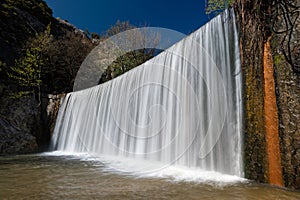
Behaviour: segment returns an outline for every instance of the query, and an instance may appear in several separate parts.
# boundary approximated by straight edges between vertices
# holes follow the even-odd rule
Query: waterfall
[[[106,155],[130,158],[137,160],[145,160],[173,165],[177,165],[234,175],[243,177],[242,148],[242,80],[240,60],[238,35],[233,11],[225,11],[207,24],[152,59],[128,72],[106,83],[87,89],[67,94],[60,108],[52,141],[54,149],[69,152],[82,152],[94,155]]]

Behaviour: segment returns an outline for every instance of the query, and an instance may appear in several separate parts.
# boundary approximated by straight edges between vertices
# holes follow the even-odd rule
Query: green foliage
[[[117,58],[111,65],[107,67],[100,80],[100,84],[101,83],[105,82],[125,73],[126,72],[140,65],[154,56],[154,49],[142,49],[140,50],[132,51],[125,54]]]
[[[9,97],[13,99],[17,99],[25,96],[32,95],[33,92],[29,91],[21,91],[17,92],[9,94]]]
[[[155,53],[155,49],[139,49],[141,50],[136,50],[126,53],[123,55],[117,58],[111,65],[106,68],[99,82],[99,83],[103,83],[116,77],[123,74],[128,71],[140,65],[151,58],[154,57]],[[118,20],[114,26],[113,26],[108,30],[106,32],[102,38],[106,38],[131,29],[138,28],[133,25],[129,23],[129,21],[122,22]],[[145,37],[147,36],[143,33],[138,31],[136,32],[127,34],[126,36],[130,41],[134,37],[134,41],[138,43],[142,43],[145,42]],[[152,38],[153,45],[154,47],[158,44],[159,40],[159,37],[154,37],[156,38]]]
[[[36,33],[40,33],[49,23],[56,25],[53,17],[52,19],[52,11],[43,0],[0,0],[0,55],[1,59],[7,63],[7,65],[14,65],[15,59],[19,58],[23,52],[24,46],[26,42],[30,38],[35,37]],[[2,74],[0,74],[0,79],[2,79],[2,82],[10,82],[7,77],[5,72],[5,76]]]
[[[22,90],[18,92],[15,96],[18,97],[28,94],[36,92],[40,92],[40,86],[42,82],[41,77],[42,69],[45,65],[46,59],[44,56],[47,47],[51,41],[50,29],[50,25],[48,25],[46,30],[42,33],[33,38],[28,46],[25,50],[24,54],[22,57],[15,61],[15,65],[10,67],[10,72],[8,72],[8,77],[15,81]]]
[[[207,0],[206,10],[206,14],[216,13],[214,14],[216,14],[222,11],[232,4],[235,0]]]
[[[38,48],[29,48],[31,49],[27,49],[25,55],[18,60],[16,61],[15,66],[11,67],[13,73],[9,73],[9,77],[15,79],[19,85],[19,86],[23,86],[31,88],[35,87],[41,84],[41,80],[40,80],[39,76],[41,72],[41,68],[44,64],[43,60],[41,58],[40,49]]]
[[[52,11],[47,5],[44,0],[0,0],[0,59],[7,64],[0,66],[0,82],[8,86],[13,92],[18,91],[34,91],[37,95],[40,86],[43,93],[53,93],[68,92],[72,91],[73,83],[77,72],[83,60],[93,47],[93,45],[89,39],[85,37],[79,32],[78,33],[71,27],[60,23],[52,17]],[[50,23],[52,24],[51,31],[54,37],[50,37],[50,43],[46,46],[44,39],[48,37],[41,31]],[[35,78],[33,74],[37,74],[42,78]],[[23,75],[24,70],[29,77]],[[35,68],[39,66],[41,70]],[[85,36],[89,37],[89,33]],[[46,37],[39,37],[42,35]],[[26,93],[22,93],[24,96]]]

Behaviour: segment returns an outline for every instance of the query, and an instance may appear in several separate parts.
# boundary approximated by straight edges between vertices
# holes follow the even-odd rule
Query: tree
[[[36,35],[37,36],[30,41],[27,48],[24,51],[24,55],[15,61],[15,65],[10,67],[10,71],[8,73],[9,78],[13,79],[17,84],[22,89],[13,96],[20,97],[24,95],[30,94],[34,94],[38,97],[39,103],[40,101],[41,85],[42,81],[41,77],[42,71],[47,59],[44,55],[47,48],[52,39],[50,32],[50,23],[44,32]]]
[[[206,0],[206,13],[208,14],[215,13],[219,13],[219,12],[224,10],[225,9],[235,1],[233,0]]]
[[[49,92],[54,93],[71,92],[73,88],[74,81],[78,70],[83,61],[88,54],[94,46],[87,37],[83,37],[80,33],[71,32],[66,29],[64,35],[55,39],[48,47],[46,52],[47,62],[44,72],[47,75],[42,77],[44,82],[47,83],[46,88]]]
[[[99,81],[99,84],[103,83],[125,73],[126,72],[140,65],[150,59],[154,57],[157,52],[155,48],[149,49],[143,48],[145,49],[140,49],[125,53],[125,54],[117,58],[112,64],[107,67]],[[122,32],[132,29],[137,28],[137,27],[129,23],[129,21],[122,22],[118,20],[115,25],[108,29],[102,38],[107,38]],[[133,32],[128,32],[128,34],[125,34],[128,40],[130,41],[134,40],[134,42],[141,44],[145,43],[146,41],[147,34],[146,34],[138,30]],[[154,38],[151,38],[151,42],[153,42],[154,47],[158,45],[159,39],[159,35],[155,35]],[[128,41],[124,41],[125,43]]]
[[[137,27],[131,24],[130,23],[129,21],[125,21],[121,22],[120,20],[117,20],[116,24],[112,26],[105,32],[104,37],[105,38],[107,38],[122,32],[132,29],[137,28]]]

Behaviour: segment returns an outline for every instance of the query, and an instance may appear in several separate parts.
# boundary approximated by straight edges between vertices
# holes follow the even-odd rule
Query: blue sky
[[[190,33],[204,24],[208,21],[208,17],[205,13],[205,0],[126,0],[50,0],[46,0],[47,3],[53,11],[54,17],[59,17],[68,21],[83,30],[88,29],[90,33],[94,32],[101,33],[106,30],[118,20],[125,21],[129,20],[133,25],[142,25],[146,24],[153,27],[160,27],[172,29],[186,34]]]

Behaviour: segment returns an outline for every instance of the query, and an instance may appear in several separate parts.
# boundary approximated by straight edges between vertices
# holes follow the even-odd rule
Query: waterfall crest
[[[52,142],[54,149],[69,152],[84,152],[93,155],[110,155],[184,166],[219,172],[243,177],[242,148],[242,97],[241,92],[242,82],[238,35],[233,11],[225,11],[201,28],[152,59],[123,75],[103,84],[84,90],[67,94],[60,108]]]

